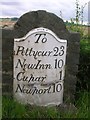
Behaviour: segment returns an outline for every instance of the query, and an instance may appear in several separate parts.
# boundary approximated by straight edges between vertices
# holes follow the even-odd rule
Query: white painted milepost
[[[39,27],[41,28],[34,29],[28,33],[27,33],[25,37],[16,39],[14,39],[14,71],[13,69],[14,79],[13,85],[14,91],[14,97],[20,102],[24,104],[28,104],[35,105],[43,106],[52,105],[50,106],[58,105],[63,103],[63,95],[64,85],[65,65],[66,57],[67,41],[59,38],[50,30],[45,28]]]

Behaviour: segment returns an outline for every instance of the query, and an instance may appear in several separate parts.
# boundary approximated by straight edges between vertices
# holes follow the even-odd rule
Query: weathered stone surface
[[[76,64],[72,66],[72,64],[68,65],[70,66],[66,66],[68,67],[66,68],[69,73],[69,74],[73,75],[77,76],[76,75],[78,71],[78,65],[76,65]]]
[[[20,18],[17,22],[14,27],[14,29],[16,33],[16,38],[19,38],[24,36],[31,30],[35,28],[42,27],[47,28],[53,31],[58,37],[64,39],[62,38],[67,39],[69,33],[68,30],[67,30],[65,25],[62,19],[61,19],[54,14],[53,13],[49,13],[45,11],[40,11],[40,10],[38,11],[34,11],[27,13],[20,17]]]
[[[74,33],[70,32],[69,36],[69,40],[68,43],[74,43],[75,45],[75,42],[79,43],[80,41],[80,34],[79,33],[75,33],[74,31]]]
[[[0,90],[2,87],[2,71],[0,71]]]
[[[73,53],[73,54],[77,53],[75,54],[79,54],[80,45],[79,42],[71,43],[73,42],[69,43],[67,44],[69,44],[68,51],[69,52]]]
[[[2,60],[0,60],[0,72],[2,69]]]
[[[10,58],[5,58],[5,61],[3,57],[2,66],[3,71],[9,72],[7,71],[12,71],[13,65],[13,63],[11,55],[10,54]],[[9,56],[8,55],[8,57],[9,57]]]
[[[11,86],[13,82],[12,77],[12,75],[6,73],[2,74],[3,76],[3,84],[9,84],[10,85],[11,83]]]
[[[72,63],[72,67],[74,65],[78,65],[79,61],[79,53],[69,53],[68,51],[67,56],[67,65],[69,62],[70,66]]]
[[[11,95],[13,90],[9,88],[11,88],[13,87],[13,78],[12,80],[13,77],[11,73],[8,71],[12,71],[13,73],[13,38],[14,40],[13,30],[7,29],[2,29],[2,86],[3,84],[2,89],[2,93],[3,95],[7,94],[7,96],[10,92],[11,93]]]
[[[7,96],[9,94],[13,94],[13,86],[8,84],[2,84],[2,95],[5,95],[6,92]]]

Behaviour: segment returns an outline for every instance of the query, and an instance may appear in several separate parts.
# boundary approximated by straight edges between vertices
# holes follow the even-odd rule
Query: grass
[[[90,57],[90,39],[83,39],[80,41],[81,49],[81,53],[88,55],[88,53]]]
[[[2,98],[0,94],[0,118],[2,117]],[[1,94],[1,93],[0,93]]]
[[[8,118],[16,118],[14,117],[22,118],[23,116],[24,114],[25,116],[25,110],[26,112],[25,106],[20,104],[17,102],[11,99],[12,98],[3,97],[3,99],[2,104],[3,102],[2,107],[2,116]]]
[[[78,85],[78,90],[84,90],[84,89],[88,90],[88,86],[90,83],[90,38],[87,39],[83,38],[80,42],[80,59],[79,70],[77,75],[78,79],[78,84],[77,87]]]
[[[68,110],[68,112],[60,112],[58,108],[57,110],[57,107],[39,107],[27,105],[23,105],[17,102],[11,98],[3,97],[3,103],[2,114],[3,118],[47,118],[51,119],[58,118],[56,119],[65,118],[88,118],[88,92],[86,91],[79,93],[79,97],[80,96],[78,100],[77,99],[75,105],[77,108],[78,109],[74,112],[72,112]]]
[[[76,105],[78,109],[76,113],[77,118],[82,118],[80,117],[84,118],[88,118],[88,99],[89,93],[85,91],[86,92],[81,92],[80,94],[80,98],[79,99],[76,103]]]

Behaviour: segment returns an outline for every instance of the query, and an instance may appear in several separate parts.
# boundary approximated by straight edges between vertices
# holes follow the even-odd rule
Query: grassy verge
[[[77,87],[78,91],[83,90],[88,90],[88,86],[90,83],[90,39],[85,39],[83,38],[80,42],[80,59],[79,70],[77,76],[79,81],[77,83]]]
[[[79,93],[80,98],[79,96],[79,98],[76,102],[75,105],[77,108],[76,112],[74,113],[73,113],[69,111],[66,113],[67,112],[63,112],[63,113],[59,111],[56,107],[46,107],[48,108],[44,107],[28,106],[23,105],[10,98],[4,97],[3,98],[3,107],[2,112],[3,118],[51,118],[49,119],[53,118],[51,119],[58,118],[56,119],[63,118],[88,118],[88,92],[84,91],[85,92]]]
[[[0,94],[0,119],[2,118],[2,98]],[[1,94],[1,93],[0,93]]]

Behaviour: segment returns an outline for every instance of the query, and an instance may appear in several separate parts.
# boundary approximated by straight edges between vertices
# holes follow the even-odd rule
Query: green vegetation
[[[2,99],[0,94],[0,119],[2,115]],[[1,94],[1,93],[0,93]]]
[[[88,118],[88,92],[85,91],[85,92],[78,94],[80,95],[78,100],[77,100],[75,104],[77,108],[78,109],[74,112],[69,111],[69,110],[66,112],[62,111],[64,112],[60,112],[58,108],[56,107],[46,107],[48,108],[42,107],[30,106],[26,106],[16,102],[16,101],[11,98],[3,97],[3,107],[2,111],[3,115],[3,118],[47,118],[51,119],[58,118],[56,119],[63,118]]]
[[[89,74],[90,68],[90,40],[89,39],[85,39],[83,38],[80,42],[80,46],[81,44],[80,49],[80,58],[79,71],[77,75],[77,76],[79,79],[77,83],[77,87],[79,91],[81,90],[85,90],[83,89],[88,90],[88,86],[90,83],[90,72]]]

